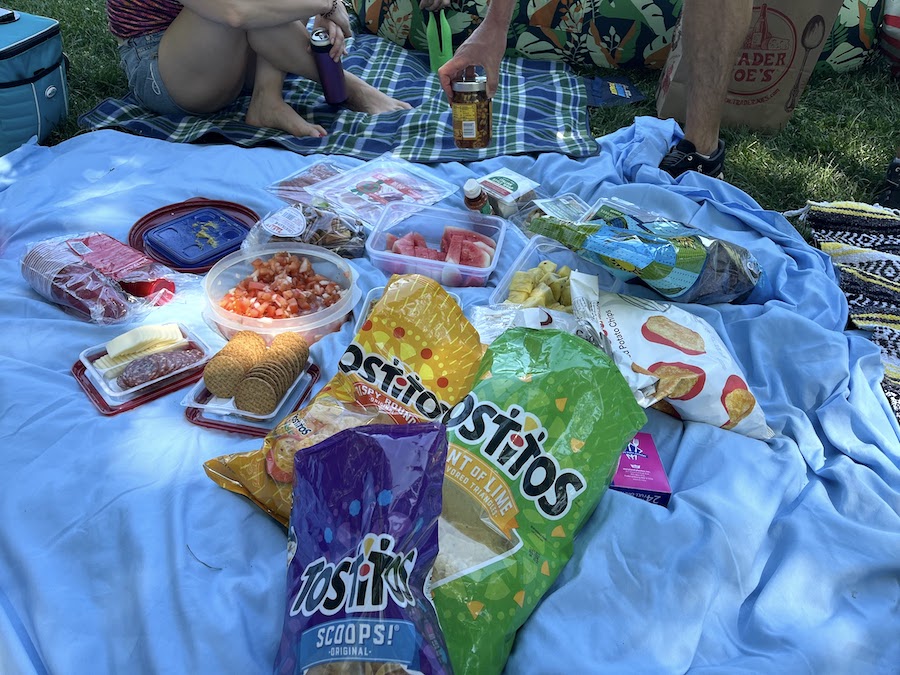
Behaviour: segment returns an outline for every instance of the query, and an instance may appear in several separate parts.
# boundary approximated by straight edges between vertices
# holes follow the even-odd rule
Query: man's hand
[[[441,85],[448,99],[453,100],[452,83],[461,79],[467,68],[482,65],[487,76],[487,95],[492,98],[498,85],[500,63],[506,47],[506,40],[509,21],[507,17],[506,21],[484,21],[456,51],[453,57],[438,70]]]

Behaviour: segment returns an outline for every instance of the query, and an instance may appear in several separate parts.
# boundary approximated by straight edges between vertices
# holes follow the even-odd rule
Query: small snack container
[[[308,395],[320,372],[318,366],[309,361],[300,375],[285,392],[272,412],[264,415],[242,410],[236,407],[233,398],[221,398],[211,394],[202,378],[186,393],[181,402],[184,407],[199,410],[191,421],[195,422],[198,414],[207,421],[220,423],[214,428],[227,429],[227,425],[247,425],[269,429],[273,428],[275,423],[292,410]]]
[[[135,386],[124,388],[119,385],[116,376],[108,377],[108,373],[97,366],[97,361],[107,354],[107,342],[85,349],[80,353],[78,362],[73,366],[72,372],[85,392],[101,413],[111,415],[126,411],[190,384],[200,378],[204,367],[211,355],[209,347],[196,335],[182,324],[177,324],[184,339],[170,345],[165,349],[154,353],[162,355],[188,350],[196,350],[200,352],[200,357],[159,377],[154,378]]]
[[[422,274],[450,287],[484,286],[497,265],[508,222],[503,219],[474,212],[440,207],[395,203],[387,206],[366,243],[366,249],[373,265],[389,276],[396,274]]]
[[[572,270],[599,276],[601,287],[614,292],[619,292],[623,286],[622,282],[616,279],[606,270],[600,266],[583,258],[573,251],[553,239],[540,235],[534,235],[506,274],[501,280],[489,299],[489,304],[502,304],[509,299],[510,287],[516,272],[532,270],[545,261],[550,261],[557,265],[557,269],[568,267]],[[537,306],[548,306],[542,302]]]
[[[357,273],[343,258],[323,248],[304,244],[277,243],[262,246],[251,251],[237,251],[219,261],[207,274],[204,284],[206,300],[202,315],[207,324],[227,340],[241,330],[251,330],[258,333],[269,343],[277,334],[284,332],[297,332],[311,345],[327,334],[337,331],[348,318],[361,296],[356,282]],[[298,258],[302,271],[305,259],[309,272],[325,278],[326,293],[333,293],[327,287],[332,282],[339,290],[340,298],[332,304],[323,307],[313,298],[313,308],[299,315],[289,315],[283,319],[272,315],[284,306],[281,301],[290,301],[285,291],[277,291],[258,279],[257,266],[261,264],[274,265],[286,255]],[[243,282],[256,294],[247,299],[257,303],[243,313],[226,309],[221,302]],[[289,282],[297,286],[290,289],[292,298],[309,297],[314,287],[299,287],[306,283],[302,275],[294,275]]]

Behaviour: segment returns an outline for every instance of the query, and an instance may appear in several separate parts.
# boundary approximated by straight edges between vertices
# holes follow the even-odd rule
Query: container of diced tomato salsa
[[[241,330],[251,330],[260,334],[269,341],[282,332],[297,332],[310,344],[339,329],[348,318],[361,296],[356,280],[357,274],[345,259],[321,247],[291,243],[267,244],[250,251],[238,251],[223,258],[212,267],[205,277],[206,306],[203,312],[204,320],[226,340]]]

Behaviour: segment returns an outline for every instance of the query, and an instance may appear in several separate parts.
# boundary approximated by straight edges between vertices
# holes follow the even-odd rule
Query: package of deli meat
[[[128,320],[138,310],[166,303],[174,297],[176,273],[133,248],[104,233],[93,232],[72,236],[56,237],[31,244],[21,262],[22,276],[38,294],[82,319],[100,324],[112,324]]]

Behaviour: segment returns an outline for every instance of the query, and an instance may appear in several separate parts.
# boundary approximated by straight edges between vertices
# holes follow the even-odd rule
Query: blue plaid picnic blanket
[[[583,83],[564,63],[510,58],[502,60],[499,89],[493,101],[493,139],[489,147],[480,150],[458,149],[453,142],[451,111],[436,74],[430,71],[427,53],[407,50],[374,35],[360,34],[348,41],[349,55],[344,58],[344,68],[395,98],[409,102],[415,108],[376,115],[328,107],[319,84],[294,76],[286,78],[285,99],[311,123],[320,124],[330,132],[326,138],[299,138],[278,130],[249,126],[243,121],[250,95],[242,97],[230,107],[212,116],[159,116],[140,106],[130,94],[123,99],[107,99],[78,120],[82,128],[121,128],[143,136],[179,142],[225,139],[242,147],[275,143],[301,154],[344,154],[368,160],[390,151],[396,156],[413,162],[474,161],[498,156],[537,152],[556,152],[579,158],[596,154],[599,148],[589,129],[586,93]]]

